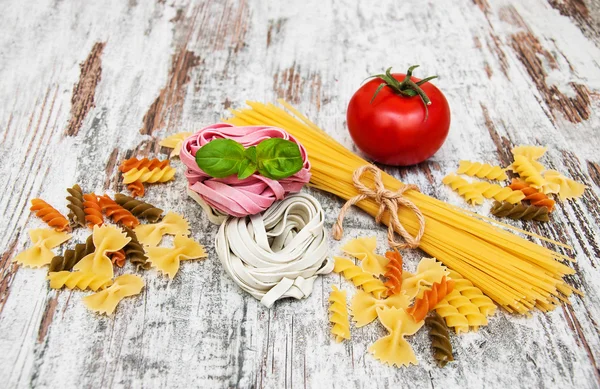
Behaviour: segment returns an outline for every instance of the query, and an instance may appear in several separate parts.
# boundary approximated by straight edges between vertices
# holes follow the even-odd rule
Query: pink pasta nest
[[[181,161],[186,165],[187,169],[185,174],[189,183],[189,189],[196,193],[209,205],[220,212],[237,217],[242,217],[259,213],[270,207],[275,201],[283,199],[288,193],[299,192],[304,185],[310,181],[310,165],[305,148],[288,133],[280,128],[265,126],[235,126],[223,123],[219,123],[204,128],[184,140],[180,156]],[[245,179],[239,180],[235,175],[225,178],[213,178],[202,171],[198,166],[195,159],[195,155],[198,149],[210,141],[221,138],[226,138],[234,140],[246,147],[254,146],[266,139],[273,138],[282,138],[298,144],[303,158],[304,164],[302,169],[292,176],[278,181],[260,175],[256,173]]]

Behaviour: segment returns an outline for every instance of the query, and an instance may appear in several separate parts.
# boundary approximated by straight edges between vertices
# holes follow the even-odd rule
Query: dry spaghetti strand
[[[426,228],[419,247],[451,269],[461,274],[507,311],[525,314],[536,308],[545,311],[553,309],[575,291],[563,279],[564,275],[576,273],[572,268],[563,263],[568,257],[516,235],[498,226],[521,232],[526,232],[501,223],[489,224],[490,220],[433,198],[414,190],[408,190],[402,195],[416,205],[424,215]],[[311,164],[311,185],[347,200],[359,194],[353,183],[352,177],[355,170],[369,163],[345,148],[285,101],[279,101],[288,111],[274,105],[249,102],[250,109],[232,110],[234,117],[225,121],[235,125],[271,125],[283,128],[295,137],[307,150]],[[397,215],[407,232],[414,236],[418,233],[420,225],[415,214],[406,207],[400,207]],[[405,186],[402,182],[382,171],[382,182],[387,190],[396,191]],[[379,205],[372,199],[365,199],[355,204],[374,217],[379,213]],[[363,182],[370,187],[374,186],[373,177],[365,177]],[[386,211],[381,219],[384,224],[389,225],[390,215]],[[535,234],[528,234],[555,244],[561,244]]]

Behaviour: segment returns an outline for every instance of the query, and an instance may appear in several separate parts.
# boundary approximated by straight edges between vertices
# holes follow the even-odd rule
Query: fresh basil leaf
[[[257,163],[257,157],[256,146],[250,146],[252,147],[248,147],[245,151],[245,157],[255,164]]]
[[[293,142],[279,138],[273,138],[264,140],[256,146],[257,168],[260,174],[266,177],[277,180],[289,177],[301,170],[303,166],[303,159],[299,148],[297,144]]]
[[[238,173],[240,164],[245,160],[245,150],[242,145],[230,139],[216,139],[199,148],[195,156],[198,166],[207,174],[216,178],[224,178],[234,174]]]
[[[252,175],[257,169],[257,164],[247,158],[240,164],[238,174],[238,179],[242,180]]]

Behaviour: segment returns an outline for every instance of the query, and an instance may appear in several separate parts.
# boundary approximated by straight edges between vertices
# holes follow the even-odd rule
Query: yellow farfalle
[[[346,279],[350,281],[356,286],[363,289],[365,292],[373,294],[376,298],[380,298],[387,293],[387,289],[381,280],[375,277],[371,274],[364,271],[350,260],[342,257],[334,257],[335,263],[334,268],[334,272],[342,274]]]
[[[419,364],[410,344],[403,337],[415,334],[423,325],[425,321],[416,322],[402,309],[384,307],[377,309],[377,314],[381,323],[388,330],[389,335],[381,338],[369,347],[369,351],[373,354],[375,358],[389,365],[403,366],[407,366],[411,364]]]
[[[331,317],[329,319],[332,324],[331,333],[335,336],[336,342],[340,342],[351,337],[350,330],[347,305],[346,304],[346,291],[341,291],[334,285],[332,285],[332,291],[330,294],[329,299],[330,305],[328,309]]]
[[[57,272],[49,272],[47,278],[50,282],[50,287],[53,289],[60,289],[64,286],[70,289],[78,288],[82,290],[90,289],[94,291],[109,286],[112,282],[111,278],[103,275],[97,275],[88,271],[77,271],[73,272],[67,271],[61,271]]]
[[[507,180],[508,178],[504,170],[499,166],[494,166],[486,163],[474,162],[466,160],[460,160],[459,163],[459,167],[457,171],[458,174],[465,174],[469,176],[474,176],[480,178],[486,178],[492,180]]]
[[[582,196],[586,188],[586,186],[566,177],[557,171],[553,170],[547,170],[543,176],[546,182],[542,187],[542,192],[546,194],[551,193],[558,193],[562,201],[567,199],[578,198]]]
[[[83,298],[83,303],[91,310],[99,313],[103,313],[109,315],[113,313],[116,307],[121,300],[126,297],[136,295],[140,293],[145,284],[140,276],[129,274],[125,274],[116,278],[111,286],[102,291]]]
[[[547,147],[539,146],[534,146],[522,145],[516,147],[511,150],[514,157],[515,156],[520,155],[525,157],[531,161],[536,161],[544,155],[547,151]]]
[[[441,282],[442,278],[449,275],[447,268],[440,262],[439,262],[434,258],[422,258],[417,267],[417,272],[414,274],[404,271],[402,275],[403,279],[401,289],[409,299],[417,298],[421,298],[426,290],[430,290],[433,284]]]
[[[93,231],[93,240],[95,248],[94,252],[86,256],[72,268],[74,271],[89,272],[102,277],[112,279],[114,275],[112,262],[107,255],[108,252],[114,252],[120,250],[132,240],[119,228],[107,225],[100,226],[95,225]]]
[[[352,299],[350,308],[352,313],[353,319],[356,323],[356,327],[362,327],[374,321],[377,317],[377,308],[381,308],[385,307],[390,308],[392,307],[406,309],[409,305],[409,298],[403,293],[393,295],[385,299],[378,299],[372,296],[372,295],[359,289]]]
[[[146,167],[140,169],[134,168],[124,173],[123,174],[123,184],[129,184],[136,181],[143,182],[153,183],[160,182],[166,182],[170,180],[174,177],[176,170],[170,166],[166,166],[162,168],[155,168],[150,170]]]
[[[134,230],[139,242],[147,246],[157,246],[160,242],[165,234],[174,235],[181,235],[188,236],[190,233],[189,224],[183,216],[173,212],[168,212],[160,222],[153,224],[139,225]]]
[[[189,260],[193,259],[206,258],[207,255],[203,246],[194,241],[194,240],[178,234],[174,239],[174,247],[170,248],[164,247],[150,247],[146,249],[146,253],[149,263],[158,270],[166,274],[172,279],[176,274],[179,269],[181,259],[182,260]]]
[[[360,238],[354,239],[345,244],[341,249],[346,253],[360,260],[362,269],[367,272],[377,276],[386,273],[386,267],[389,261],[386,257],[375,253],[377,243],[375,237],[362,237]]]
[[[193,134],[190,132],[181,132],[169,136],[160,141],[159,144],[160,146],[173,149],[170,154],[169,158],[172,158],[176,156],[179,156],[182,145],[184,140]]]
[[[53,229],[46,229],[33,229],[29,230],[29,234],[32,246],[18,254],[13,260],[23,266],[37,268],[49,264],[54,256],[53,252],[51,249],[63,243],[71,238],[70,234],[63,232],[59,232]]]
[[[471,204],[483,204],[484,198],[480,190],[477,190],[473,185],[473,184],[453,173],[451,173],[443,178],[442,182],[449,186]]]
[[[443,299],[434,308],[437,313],[444,318],[447,326],[454,328],[457,333],[466,332],[471,328],[476,331],[480,326],[487,325],[487,317],[493,314],[496,310],[496,306],[491,299],[484,295],[480,289],[476,287],[468,280],[464,278],[458,273],[451,270],[449,276],[455,283],[454,289]]]

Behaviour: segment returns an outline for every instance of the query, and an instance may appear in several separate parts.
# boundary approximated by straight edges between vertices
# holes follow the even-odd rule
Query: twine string
[[[411,201],[404,196],[405,192],[411,190],[420,191],[418,187],[412,184],[404,185],[397,191],[392,191],[385,188],[382,179],[381,170],[372,165],[365,165],[355,170],[353,174],[353,182],[359,194],[347,201],[341,209],[336,222],[333,227],[333,238],[339,241],[343,235],[343,229],[342,225],[344,218],[350,207],[366,199],[371,199],[379,205],[378,212],[375,219],[377,223],[380,223],[385,212],[388,211],[389,217],[388,230],[387,237],[389,246],[395,248],[415,248],[419,246],[425,227],[425,219],[423,214],[419,208]],[[419,231],[414,237],[406,230],[400,221],[398,215],[398,211],[401,206],[405,206],[414,212],[419,222]],[[361,179],[366,172],[373,173],[374,187],[372,188],[364,184]],[[400,242],[395,239],[395,231],[403,238],[404,242]]]

